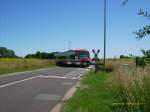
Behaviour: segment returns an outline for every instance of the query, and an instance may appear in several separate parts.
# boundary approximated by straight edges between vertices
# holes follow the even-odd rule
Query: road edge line
[[[4,74],[1,74],[0,77],[1,78],[5,77],[10,76],[21,74],[26,73],[30,73],[38,71],[46,70],[50,69],[61,68],[59,67],[53,67],[49,68],[45,68],[37,69],[26,71],[18,72],[10,73],[6,74],[8,73]]]
[[[6,84],[0,86],[0,88],[6,87],[9,86],[22,82],[33,79],[41,76],[35,76],[33,77],[32,77],[18,81]]]
[[[63,79],[68,79],[75,80],[79,80],[73,77],[74,78],[72,78],[60,76],[46,76],[40,75],[41,78],[50,78]]]

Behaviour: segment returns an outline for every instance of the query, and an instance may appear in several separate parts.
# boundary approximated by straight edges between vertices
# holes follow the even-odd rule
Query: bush
[[[150,63],[150,50],[141,50],[144,56],[145,60],[147,64]]]
[[[137,66],[142,67],[144,68],[146,65],[146,61],[144,57],[136,57],[136,67],[139,67]]]

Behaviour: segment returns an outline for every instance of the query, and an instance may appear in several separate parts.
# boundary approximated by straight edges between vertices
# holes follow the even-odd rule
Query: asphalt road
[[[0,76],[0,112],[50,112],[50,111],[62,98],[65,94],[77,81],[81,76],[85,74],[88,70],[87,68],[69,68],[57,67],[59,68],[48,69],[38,70],[30,72],[26,72],[14,74],[4,75],[6,76]]]

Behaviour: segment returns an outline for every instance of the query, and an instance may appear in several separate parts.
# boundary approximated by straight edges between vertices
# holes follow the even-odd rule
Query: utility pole
[[[71,47],[72,41],[69,41],[68,44],[68,50],[71,50]]]
[[[104,0],[104,68],[105,70],[106,62],[106,0]]]

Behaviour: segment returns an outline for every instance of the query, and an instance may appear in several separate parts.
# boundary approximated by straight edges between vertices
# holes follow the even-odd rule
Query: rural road
[[[69,89],[74,85],[75,85],[78,80],[83,75],[91,68],[72,68],[58,67],[56,68],[49,69],[35,70],[37,71],[19,73],[11,75],[4,76],[0,76],[0,112],[50,112],[50,111],[62,98]]]

